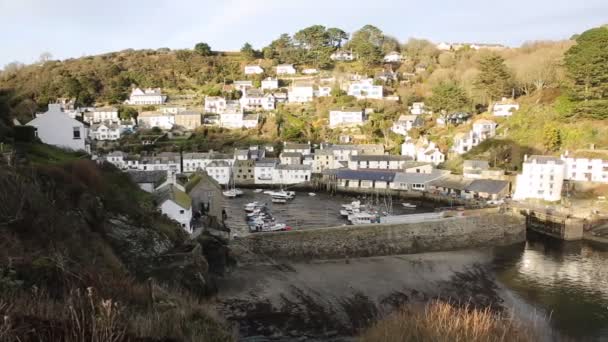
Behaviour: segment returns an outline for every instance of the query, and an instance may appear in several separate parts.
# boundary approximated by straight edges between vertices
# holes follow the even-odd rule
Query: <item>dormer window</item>
[[[81,139],[81,136],[80,127],[73,127],[73,139]]]

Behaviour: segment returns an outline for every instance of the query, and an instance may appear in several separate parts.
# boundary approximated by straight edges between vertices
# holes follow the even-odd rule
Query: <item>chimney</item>
[[[524,162],[527,162],[528,158],[528,156],[526,153],[524,156]]]
[[[591,143],[593,144],[590,144],[589,149],[591,150],[595,150],[595,144]]]

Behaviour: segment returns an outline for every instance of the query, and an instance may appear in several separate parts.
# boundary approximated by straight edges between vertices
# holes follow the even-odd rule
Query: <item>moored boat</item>
[[[416,209],[417,206],[413,204],[409,203],[402,203],[402,206],[406,209]]]

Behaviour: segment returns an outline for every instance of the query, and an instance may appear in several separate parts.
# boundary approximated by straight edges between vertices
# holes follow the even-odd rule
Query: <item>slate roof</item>
[[[230,164],[222,160],[217,160],[212,162],[207,165],[207,168],[212,167],[230,167]]]
[[[280,157],[284,157],[289,158],[294,157],[302,157],[302,153],[296,152],[284,152],[282,153],[281,153]]]
[[[531,163],[535,162],[538,164],[546,164],[550,162],[554,162],[555,164],[560,165],[564,164],[564,161],[557,157],[540,155],[533,155],[529,157],[525,163]]]
[[[509,186],[509,182],[501,180],[479,179],[475,180],[468,186],[466,190],[478,193],[498,194],[504,191]]]
[[[373,181],[380,181],[393,182],[395,176],[395,172],[377,171],[355,170],[347,170],[339,170],[335,173],[338,179],[366,180]]]
[[[130,170],[126,172],[133,182],[137,184],[150,183],[158,185],[162,184],[166,179],[167,175],[167,171],[146,171]]]
[[[276,159],[266,158],[268,159],[264,159],[258,160],[255,162],[255,166],[258,167],[272,167],[278,164],[280,162]]]
[[[308,144],[289,143],[288,143],[284,145],[284,150],[293,149],[309,149],[312,147]]]
[[[351,161],[410,161],[413,159],[412,158],[408,156],[388,155],[351,155],[350,158]]]
[[[172,184],[167,184],[159,189],[153,194],[158,204],[161,204],[168,200],[171,200],[181,207],[185,209],[190,209],[192,205],[192,200],[189,195],[182,191]]]
[[[463,168],[468,169],[472,168],[477,169],[489,169],[489,164],[487,161],[483,160],[465,160],[463,164]]]
[[[396,173],[394,180],[395,183],[420,184],[427,183],[440,178],[447,175],[448,172],[440,170],[435,170],[430,173],[400,172]]]
[[[448,175],[432,181],[430,185],[438,187],[461,190],[467,190],[467,187],[473,182],[470,180],[466,180],[462,178],[462,176],[451,175]]]
[[[276,166],[276,169],[281,170],[302,170],[307,171],[305,170],[310,170],[313,168],[309,165],[290,165],[280,164]]]

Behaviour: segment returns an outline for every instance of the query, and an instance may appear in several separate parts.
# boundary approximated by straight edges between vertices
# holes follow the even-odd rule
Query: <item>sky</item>
[[[283,33],[293,33],[302,28],[317,24],[329,27],[338,27],[350,33],[367,24],[371,24],[404,42],[411,37],[428,39],[432,41],[496,43],[517,46],[526,41],[568,39],[571,35],[608,22],[608,0],[518,0],[502,1],[480,0],[421,0],[417,1],[403,0],[214,0],[4,0],[0,0],[0,67],[14,61],[25,63],[35,62],[43,52],[50,52],[55,60],[122,50],[128,48],[192,48],[196,42],[207,42],[215,50],[239,50],[245,42],[249,42],[256,48],[261,48]]]

